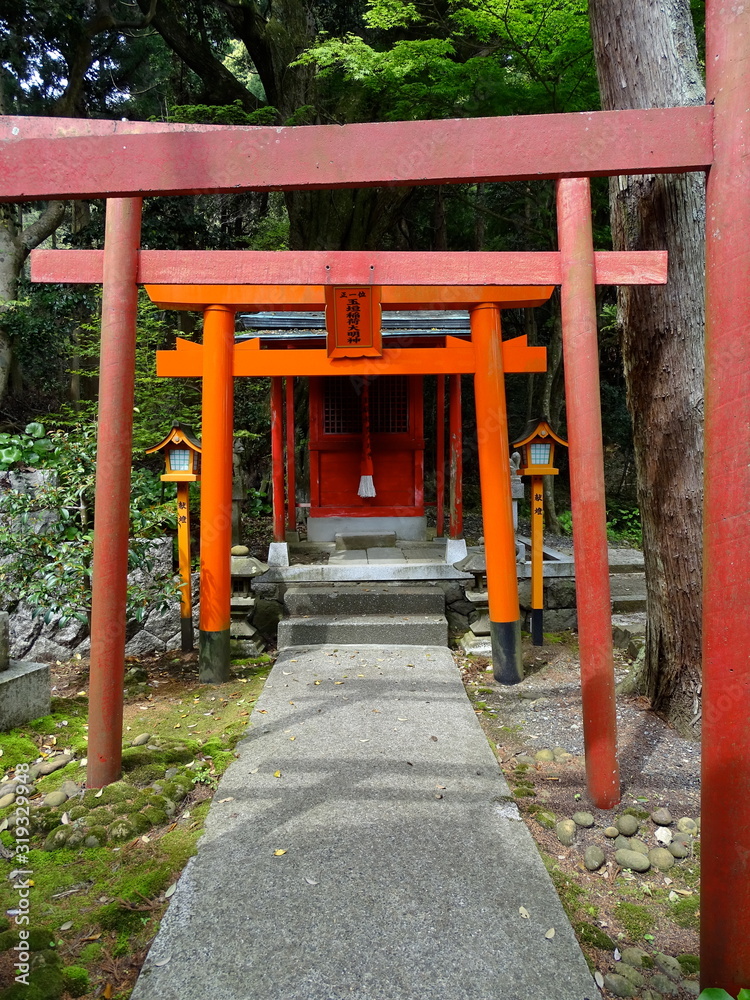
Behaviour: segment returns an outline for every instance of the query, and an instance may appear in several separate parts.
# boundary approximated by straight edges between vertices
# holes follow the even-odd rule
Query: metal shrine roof
[[[250,339],[260,334],[263,340],[305,340],[325,338],[325,313],[321,312],[264,312],[239,314],[238,319],[244,333],[238,332],[235,339],[239,341]],[[417,338],[421,337],[466,336],[470,335],[469,314],[467,310],[399,310],[383,312],[382,327],[383,338],[408,336]]]

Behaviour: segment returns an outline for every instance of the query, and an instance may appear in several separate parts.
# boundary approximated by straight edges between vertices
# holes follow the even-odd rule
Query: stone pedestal
[[[47,664],[10,660],[9,655],[9,617],[7,613],[0,613],[0,731],[5,731],[33,719],[49,714],[51,699],[50,669]]]

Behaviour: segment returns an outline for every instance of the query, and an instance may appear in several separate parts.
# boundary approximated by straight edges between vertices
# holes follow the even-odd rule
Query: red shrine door
[[[330,376],[310,378],[310,517],[399,517],[424,515],[424,457],[422,376],[391,375],[368,378],[369,422],[375,497],[360,497],[358,491],[362,472],[363,422],[362,379],[358,377]]]

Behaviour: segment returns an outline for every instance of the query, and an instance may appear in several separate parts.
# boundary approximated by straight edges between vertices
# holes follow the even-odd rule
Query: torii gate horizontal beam
[[[169,127],[92,135],[91,125],[71,123],[61,137],[60,119],[50,119],[46,133],[41,118],[26,132],[16,117],[10,131],[0,118],[0,135],[12,135],[0,141],[0,202],[16,201],[233,192],[252,190],[304,190],[388,185],[447,184],[569,177],[681,172],[704,169],[712,163],[712,107],[704,106],[601,112],[300,127]]]
[[[562,279],[560,252],[495,253],[491,252],[330,251],[143,251],[139,253],[138,282],[146,284],[173,285],[309,285],[356,284],[443,286],[492,285],[558,285]],[[602,251],[595,254],[596,284],[665,284],[667,277],[667,255],[665,251],[621,252]],[[32,253],[32,281],[42,282],[101,283],[103,250],[37,250]],[[217,303],[216,299],[202,299],[205,304]]]

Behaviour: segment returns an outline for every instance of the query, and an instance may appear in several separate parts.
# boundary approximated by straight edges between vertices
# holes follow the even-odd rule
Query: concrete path
[[[512,1000],[594,1000],[599,994],[543,865],[469,703],[449,650],[440,647],[320,646],[283,649],[251,718],[252,726],[216,793],[197,855],[185,869],[132,996],[132,1000]]]

